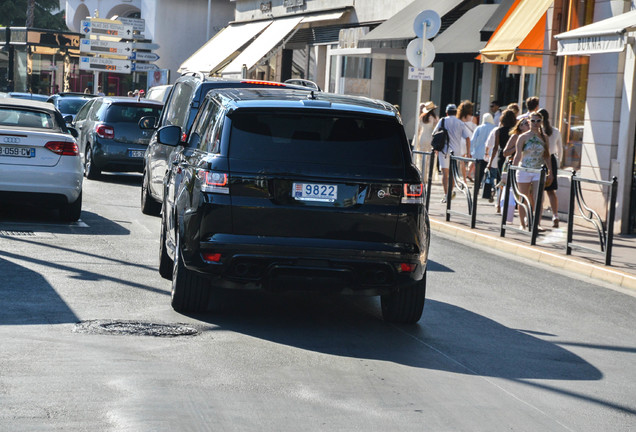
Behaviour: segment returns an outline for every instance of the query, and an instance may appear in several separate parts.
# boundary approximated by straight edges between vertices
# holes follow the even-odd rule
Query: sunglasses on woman
[[[533,119],[531,120],[530,121],[530,122],[535,123],[539,123],[543,120],[539,119]]]

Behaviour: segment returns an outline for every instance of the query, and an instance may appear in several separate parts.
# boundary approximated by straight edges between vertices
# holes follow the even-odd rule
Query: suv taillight
[[[112,139],[114,138],[114,128],[110,126],[102,124],[98,125],[97,124],[95,131],[97,135],[101,138]]]
[[[74,156],[79,156],[79,150],[77,145],[75,142],[57,141],[51,141],[46,143],[44,147],[55,153],[59,155]]]
[[[201,182],[201,188],[203,192],[220,193],[225,194],[229,194],[229,177],[227,173],[216,172],[200,170],[198,173],[199,178]]]
[[[404,184],[404,194],[401,200],[402,203],[423,203],[424,194],[423,183],[417,183],[415,184]]]

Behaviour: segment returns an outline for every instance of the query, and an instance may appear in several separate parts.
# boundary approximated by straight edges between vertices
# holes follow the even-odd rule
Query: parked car
[[[82,170],[77,143],[69,130],[66,126],[60,113],[49,103],[3,97],[0,101],[0,201],[7,203],[27,203],[41,207],[45,206],[59,208],[61,220],[74,222],[80,218],[82,203]]]
[[[71,124],[77,113],[85,103],[96,96],[91,94],[68,92],[63,93],[58,93],[51,96],[47,99],[47,102],[52,103],[62,115],[66,123]]]
[[[9,97],[13,98],[22,99],[33,100],[37,101],[46,102],[50,96],[42,94],[37,94],[26,92],[9,92]]]
[[[146,95],[146,99],[156,100],[161,102],[165,104],[169,95],[173,85],[169,84],[167,85],[162,85],[151,87],[148,91]]]
[[[224,88],[270,88],[274,87],[287,88],[304,88],[295,85],[263,81],[227,79],[205,76],[199,73],[187,73],[180,77],[175,83],[159,119],[148,119],[145,123],[150,130],[167,125],[175,125],[181,127],[183,134],[182,144],[185,142],[201,102],[210,90]],[[141,209],[143,213],[156,216],[160,213],[163,194],[163,183],[165,175],[171,163],[170,156],[174,148],[157,143],[156,135],[153,134],[144,157],[144,168],[141,192]]]
[[[126,97],[97,97],[86,103],[77,114],[73,124],[79,132],[78,143],[84,166],[85,176],[90,179],[98,178],[102,171],[131,172],[143,172],[144,154],[150,140],[151,132],[139,126],[139,122],[142,117],[158,117],[163,105],[156,101]]]
[[[224,289],[312,290],[381,296],[382,315],[387,322],[415,323],[421,316],[425,299],[429,228],[420,173],[412,162],[407,138],[398,113],[393,106],[385,102],[321,93],[309,96],[305,90],[228,89],[210,92],[202,103],[185,146],[180,147],[166,179],[160,243],[160,274],[172,280],[172,307],[179,312],[205,311],[209,301],[216,308]],[[180,146],[183,129],[169,124],[158,129],[157,140],[165,146]]]

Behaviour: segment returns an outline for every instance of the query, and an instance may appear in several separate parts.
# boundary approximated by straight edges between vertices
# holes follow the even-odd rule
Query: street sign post
[[[157,70],[160,68],[156,65],[151,63],[142,63],[132,62],[132,71],[139,72],[145,72]]]
[[[149,52],[143,52],[133,51],[135,52],[131,52],[129,56],[131,60],[146,61],[155,61],[159,59],[160,58],[157,54]]]
[[[97,57],[80,56],[80,69],[83,70],[104,71],[128,74],[132,72],[132,66],[131,61]]]
[[[130,56],[133,49],[133,45],[129,43],[95,39],[87,39],[85,38],[80,40],[80,52],[99,54],[108,54],[126,56]]]
[[[81,33],[87,36],[93,35],[100,36],[108,36],[132,39],[133,32],[133,28],[134,27],[122,24],[116,21],[90,19],[92,20],[81,20]]]

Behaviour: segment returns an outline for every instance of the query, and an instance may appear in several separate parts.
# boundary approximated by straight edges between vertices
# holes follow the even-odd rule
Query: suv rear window
[[[401,125],[395,120],[373,117],[349,116],[331,113],[318,113],[314,110],[310,112],[301,111],[287,112],[242,112],[238,111],[231,115],[232,125],[229,149],[229,157],[234,159],[349,166],[354,171],[356,167],[386,167],[399,168],[403,166],[402,147],[404,133]]]
[[[142,117],[147,116],[159,117],[161,112],[162,106],[154,105],[124,104],[113,104],[108,108],[104,121],[112,123],[125,122],[137,123]]]

